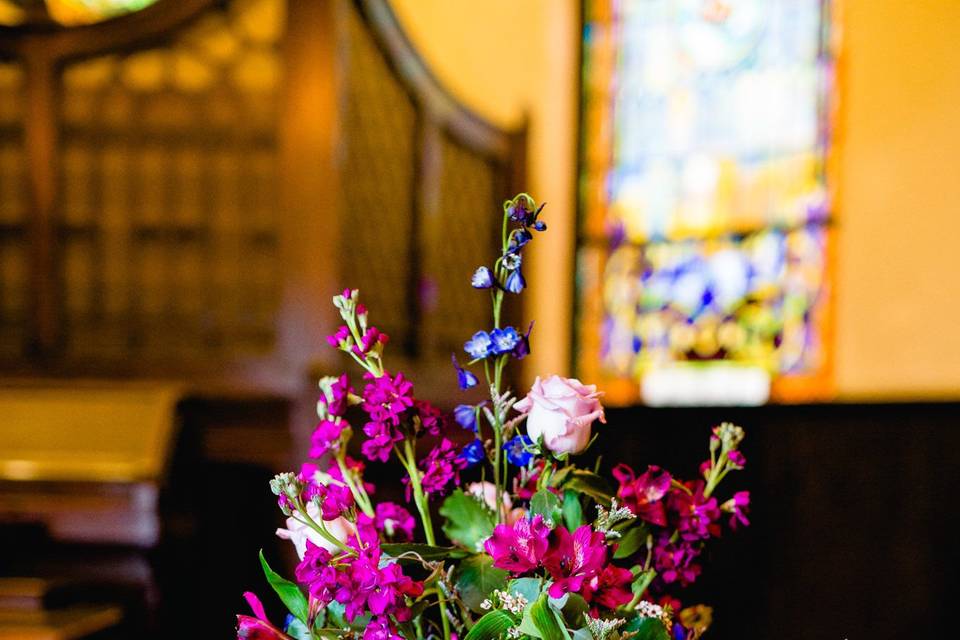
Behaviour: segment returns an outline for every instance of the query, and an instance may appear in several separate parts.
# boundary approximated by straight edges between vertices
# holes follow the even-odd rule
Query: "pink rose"
[[[316,545],[334,553],[338,549],[334,544],[322,536],[315,530],[297,519],[291,517],[286,520],[287,529],[277,529],[276,535],[282,539],[290,540],[295,546],[298,555],[302,561],[306,551],[306,543],[308,539]],[[355,525],[341,516],[331,521],[322,521],[319,508],[312,501],[307,504],[307,512],[315,522],[321,522],[330,534],[339,541],[344,542],[356,535],[357,530]],[[294,514],[299,516],[299,511]]]
[[[598,399],[601,394],[594,385],[584,385],[578,380],[554,375],[543,381],[537,377],[528,395],[514,405],[517,410],[527,414],[526,424],[528,436],[535,441],[541,438],[545,447],[556,454],[574,454],[582,452],[590,441],[592,422],[597,419],[605,423],[604,410]]]

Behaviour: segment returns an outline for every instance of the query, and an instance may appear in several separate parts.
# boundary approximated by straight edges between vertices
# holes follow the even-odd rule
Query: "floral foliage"
[[[683,609],[678,598],[701,575],[704,546],[722,534],[749,525],[750,494],[742,490],[718,497],[720,482],[746,465],[742,428],[725,422],[714,428],[697,478],[681,479],[657,466],[614,465],[611,483],[598,473],[598,465],[582,458],[595,438],[594,428],[606,422],[601,393],[595,386],[559,376],[538,377],[525,397],[515,396],[505,383],[506,364],[530,354],[532,322],[525,332],[500,323],[503,300],[526,289],[523,249],[547,228],[539,205],[526,193],[504,202],[502,245],[492,264],[478,266],[464,285],[483,291],[492,301],[491,323],[464,337],[463,354],[451,354],[456,384],[463,391],[483,384],[490,394],[484,401],[463,402],[448,413],[417,396],[414,381],[383,366],[388,336],[373,325],[356,289],[347,289],[332,299],[343,321],[327,342],[359,365],[361,375],[322,378],[317,406],[318,422],[310,441],[310,458],[299,473],[280,473],[270,483],[287,524],[277,535],[292,542],[300,559],[291,582],[275,573],[260,555],[267,580],[291,613],[283,626],[272,625],[255,595],[246,595],[255,616],[238,615],[238,638],[354,639],[434,638],[476,640],[499,638],[647,640],[694,639],[709,627],[711,609],[699,605]],[[406,504],[373,500],[375,487],[363,478],[368,466],[395,460],[403,467]],[[443,520],[435,531],[434,518],[437,511]]]

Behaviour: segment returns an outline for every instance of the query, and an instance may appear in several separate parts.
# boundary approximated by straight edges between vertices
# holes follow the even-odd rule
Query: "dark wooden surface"
[[[743,449],[749,461],[744,473],[724,480],[752,491],[752,527],[715,545],[702,579],[687,597],[688,602],[703,601],[715,607],[715,627],[709,636],[715,640],[757,638],[807,639],[949,637],[953,614],[950,595],[960,579],[960,552],[955,542],[960,520],[955,492],[960,475],[960,404],[952,403],[779,406],[752,408],[657,409],[641,408],[609,411],[609,422],[597,444],[607,466],[622,459],[636,466],[657,463],[690,478],[705,455],[709,426],[724,419],[744,425],[748,434]]]

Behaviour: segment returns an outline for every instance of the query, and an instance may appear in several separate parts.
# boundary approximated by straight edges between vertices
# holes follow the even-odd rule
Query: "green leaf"
[[[471,610],[477,613],[483,611],[480,605],[496,589],[505,590],[509,574],[505,570],[493,567],[493,560],[490,556],[483,554],[477,554],[464,559],[456,570],[455,583],[463,601]]]
[[[288,635],[297,640],[313,640],[310,631],[304,623],[298,619],[293,619],[284,631]]]
[[[514,619],[504,611],[500,610],[495,610],[487,613],[476,622],[465,637],[465,640],[492,640],[498,638],[515,625]]]
[[[332,627],[336,627],[340,630],[349,626],[345,618],[345,605],[333,600],[325,608],[326,615]]]
[[[537,600],[541,592],[542,586],[542,582],[540,578],[530,577],[513,579],[509,584],[508,588],[509,592],[518,595],[522,595],[528,603],[532,603]]]
[[[541,515],[544,519],[555,525],[559,523],[562,516],[559,499],[553,492],[544,489],[536,492],[532,497],[530,503],[530,511],[531,515]]]
[[[613,554],[614,559],[620,559],[630,557],[645,545],[650,532],[645,525],[640,525],[635,527],[632,527],[625,532],[618,541],[618,545]]]
[[[632,640],[670,640],[670,635],[663,624],[658,618],[648,617],[637,617],[632,620],[622,627],[621,631],[636,632],[636,635],[632,637]]]
[[[565,490],[562,510],[564,522],[567,528],[572,531],[584,523],[582,509],[578,495],[573,491],[569,490]]]
[[[573,640],[594,640],[592,633],[590,632],[588,628],[584,627],[585,628],[580,628],[575,631],[572,636]]]
[[[574,593],[570,593],[567,601],[562,610],[563,617],[568,627],[575,628],[582,626],[584,623],[584,617],[589,609],[589,605],[581,595]]]
[[[530,618],[539,633],[539,637],[543,640],[565,640],[565,635],[558,622],[553,610],[549,604],[547,594],[543,593],[538,599],[529,609],[530,614]]]
[[[472,551],[479,551],[481,543],[492,534],[495,521],[493,513],[477,499],[464,493],[461,489],[457,489],[441,505],[439,512],[445,519],[442,529],[450,540]]]
[[[290,612],[301,622],[306,623],[308,616],[308,605],[306,597],[296,584],[282,577],[271,569],[261,550],[259,556],[266,579]]]
[[[571,472],[570,476],[564,484],[564,488],[578,493],[582,493],[605,505],[609,505],[613,492],[612,488],[606,479],[593,472],[578,469]]]
[[[398,558],[402,555],[408,554],[399,560],[419,562],[418,558],[414,557],[414,553],[425,561],[431,561],[463,558],[470,555],[468,551],[454,547],[444,547],[415,543],[387,543],[380,546],[383,553],[394,558]]]

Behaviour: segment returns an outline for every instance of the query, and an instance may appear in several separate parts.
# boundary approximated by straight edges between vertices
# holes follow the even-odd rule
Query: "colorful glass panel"
[[[585,2],[581,227],[579,259],[579,367],[583,376],[605,378],[612,400],[660,403],[758,403],[773,397],[789,399],[822,395],[829,372],[828,326],[830,231],[826,172],[830,59],[826,44],[827,5],[821,0],[596,0]]]

